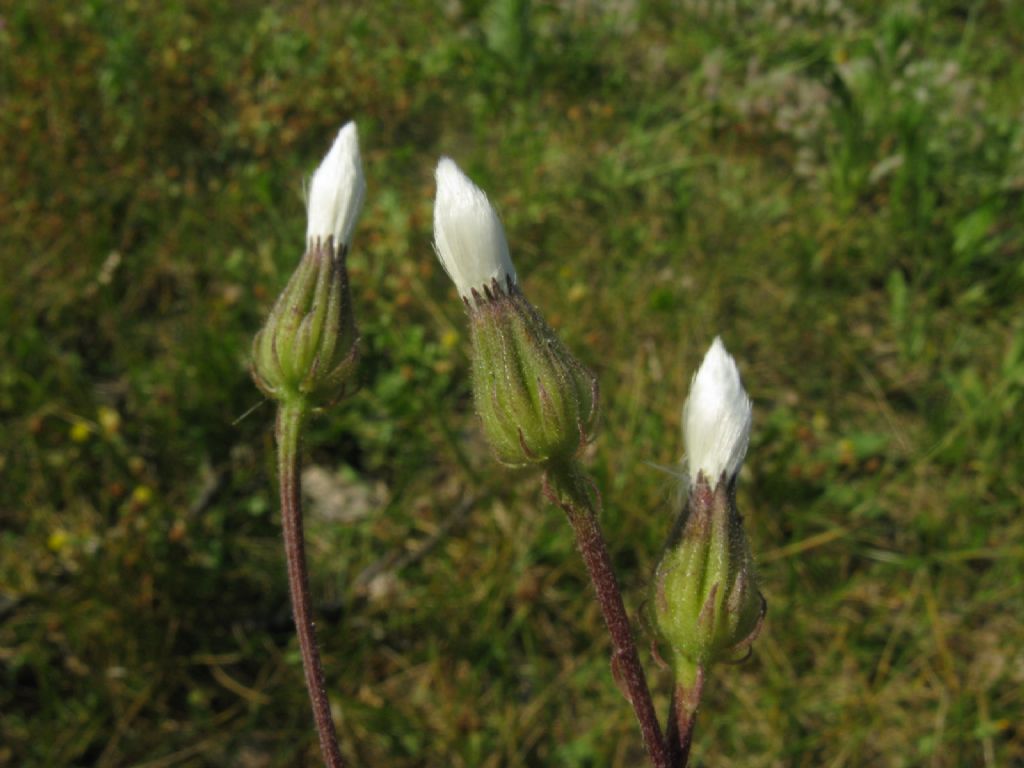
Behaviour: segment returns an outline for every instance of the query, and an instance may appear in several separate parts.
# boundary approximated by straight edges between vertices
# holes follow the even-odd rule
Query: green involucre
[[[469,304],[473,349],[473,387],[475,403],[489,441],[498,459],[508,465],[522,465],[571,459],[592,436],[597,414],[598,391],[596,378],[571,355],[536,311],[511,283],[506,290],[496,284],[486,294]]]
[[[268,397],[285,402],[305,401],[314,406],[330,405],[344,395],[355,364],[358,339],[351,303],[345,259],[345,248],[334,249],[332,239],[311,244],[274,306],[264,327],[254,339],[252,355],[252,373],[257,384]]]
[[[766,604],[758,588],[753,562],[741,520],[728,484],[723,477],[712,490],[705,477],[701,474],[691,490],[683,517],[666,550],[656,572],[651,603],[654,621],[669,662],[677,674],[688,674],[696,665],[707,669],[716,662],[741,660],[748,652],[762,625]]]

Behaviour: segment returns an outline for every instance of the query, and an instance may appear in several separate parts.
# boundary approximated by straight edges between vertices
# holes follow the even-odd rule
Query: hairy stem
[[[702,667],[697,666],[687,679],[677,678],[669,712],[668,735],[668,746],[671,768],[686,768],[690,753],[696,718],[703,690],[705,675]]]
[[[548,466],[544,484],[548,496],[565,511],[574,531],[576,542],[586,564],[613,645],[612,666],[613,675],[624,689],[639,722],[645,747],[651,763],[656,768],[669,768],[668,754],[635,643],[629,620],[598,519],[600,503],[598,492],[577,464]]]
[[[278,464],[283,528],[290,592],[294,619],[301,650],[304,671],[323,757],[327,768],[344,768],[345,764],[340,751],[325,684],[325,680],[315,636],[305,552],[300,489],[300,466],[299,441],[306,410],[304,404],[282,404],[279,409],[276,430],[278,449]]]

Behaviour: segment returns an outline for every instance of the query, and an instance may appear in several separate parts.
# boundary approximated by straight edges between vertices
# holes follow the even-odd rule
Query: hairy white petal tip
[[[308,194],[308,214],[307,241],[333,237],[336,247],[350,244],[353,230],[362,208],[365,196],[365,180],[362,169],[355,122],[349,122],[341,128],[332,146],[311,179]]]
[[[451,159],[443,156],[436,169],[437,189],[434,210],[434,233],[436,250],[443,267],[464,299],[469,300],[474,290],[479,291],[496,280],[504,288],[508,279],[516,282],[516,276],[502,224],[487,197],[458,167]]]
[[[716,485],[722,474],[729,480],[735,477],[741,467],[748,445],[751,427],[752,405],[742,385],[735,361],[727,352],[720,338],[716,337],[692,381],[689,396],[683,409],[682,424],[690,480],[695,483],[699,472],[703,473],[712,486]]]

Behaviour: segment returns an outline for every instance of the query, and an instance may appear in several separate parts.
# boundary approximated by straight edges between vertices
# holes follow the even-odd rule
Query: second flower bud
[[[567,463],[592,436],[597,416],[598,392],[597,378],[574,358],[519,289],[502,226],[486,195],[467,178],[450,159],[443,158],[438,166],[434,219],[435,239],[439,258],[458,290],[469,313],[473,350],[472,359],[474,400],[488,439],[499,461],[511,465]]]

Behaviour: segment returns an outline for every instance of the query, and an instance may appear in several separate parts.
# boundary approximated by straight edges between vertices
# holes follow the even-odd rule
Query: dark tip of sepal
[[[551,396],[544,384],[540,376],[535,377],[540,408],[539,410],[542,421],[546,424],[557,419],[557,412]]]
[[[513,297],[516,292],[516,285],[510,276],[505,276],[504,284],[497,278],[492,278],[490,282],[478,286],[474,286],[469,289],[469,295],[459,295],[467,310],[471,313],[475,310],[493,306],[504,299]]]
[[[319,377],[318,375],[321,367],[322,356],[318,353],[314,358],[304,384],[303,390],[311,390],[315,388]]]
[[[763,595],[758,593],[761,602],[761,606],[757,620],[749,634],[729,649],[722,659],[724,663],[734,665],[741,664],[748,660],[753,654],[753,644],[762,631],[767,611],[767,602]]]
[[[650,644],[650,648],[651,654],[655,662],[660,669],[665,670],[669,668],[669,665],[664,658],[662,654],[656,638],[652,636]]]
[[[758,596],[761,604],[759,612],[753,628],[747,636],[737,644],[737,647],[750,647],[760,634],[762,630],[767,613],[768,604],[766,599],[762,593],[758,592]]]
[[[258,389],[268,398],[273,399],[278,399],[279,395],[278,391],[270,385],[260,375],[252,363],[249,363],[249,371],[250,375]]]
[[[485,285],[484,289],[487,294],[489,299],[493,301],[503,298],[512,296],[515,290],[515,284],[510,275],[505,274],[504,286],[497,277],[493,277],[488,287]]]
[[[518,438],[520,446],[524,454],[529,461],[534,461],[538,458],[536,453],[530,448],[526,440],[522,428],[517,429]]]
[[[277,368],[279,373],[283,374],[283,369],[281,357],[278,348],[278,339],[276,333],[271,333],[270,337],[271,341],[271,356],[274,364]]]
[[[748,570],[744,569],[740,569],[736,576],[733,586],[728,597],[727,605],[727,609],[733,612],[738,613],[743,607],[743,603],[748,597],[751,584],[751,578]]]
[[[716,582],[711,588],[697,618],[698,625],[705,631],[713,631],[717,613],[716,597],[721,583]]]
[[[325,398],[324,407],[331,407],[343,398],[351,395],[359,389],[360,383],[354,374],[359,358],[359,339],[357,338],[351,347],[348,354],[330,371],[326,374],[320,387]]]
[[[707,476],[703,470],[699,470],[697,474],[695,482],[691,485],[690,492],[690,496],[694,504],[710,507],[713,503],[715,487],[711,485]]]

